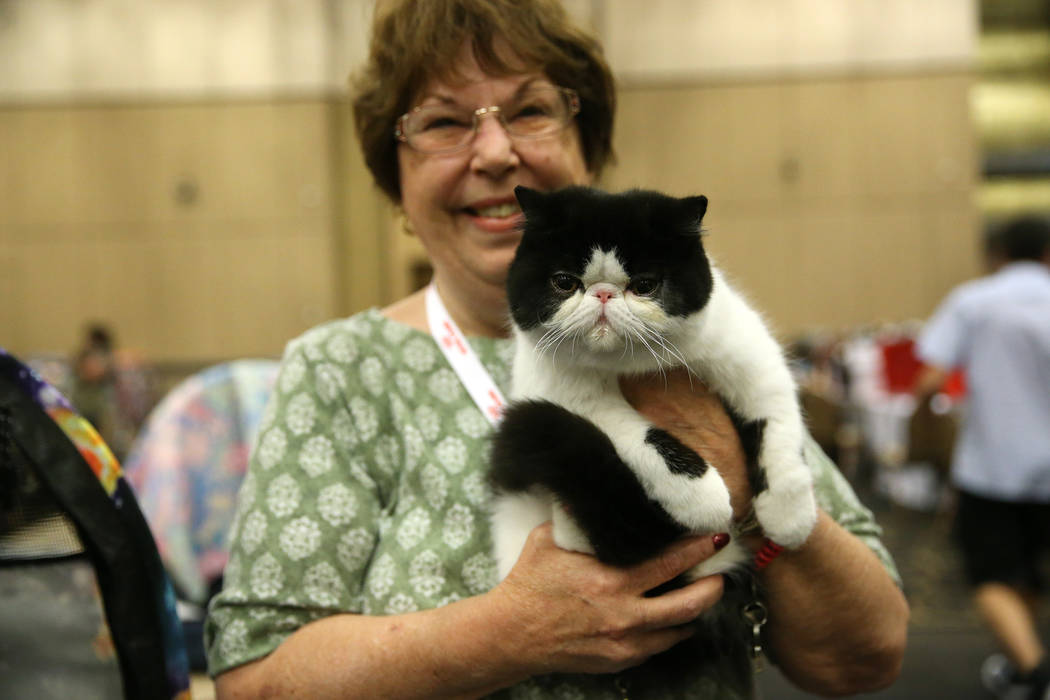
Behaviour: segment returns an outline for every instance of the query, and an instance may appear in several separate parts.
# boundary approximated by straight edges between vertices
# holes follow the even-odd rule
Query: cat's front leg
[[[609,428],[609,433],[626,463],[634,470],[650,497],[660,505],[674,520],[693,533],[726,532],[732,520],[732,509],[728,490],[719,473],[698,454],[681,443],[668,432],[650,425],[638,413]]]
[[[817,507],[813,490],[812,473],[804,459],[801,420],[800,416],[797,422],[769,420],[762,432],[757,461],[758,472],[752,479],[755,514],[767,537],[786,548],[795,549],[803,544],[813,529],[817,516]]]
[[[513,567],[524,548],[527,538],[534,528],[552,518],[552,496],[537,489],[514,493],[498,493],[493,497],[491,520],[494,552],[499,579],[503,580]]]
[[[554,503],[551,517],[552,525],[552,536],[556,544],[563,549],[590,554],[594,554],[595,550],[587,536],[572,516],[568,507],[561,504]]]

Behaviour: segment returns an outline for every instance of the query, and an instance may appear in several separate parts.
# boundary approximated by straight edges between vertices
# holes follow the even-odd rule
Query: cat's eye
[[[660,284],[659,279],[644,277],[632,280],[628,286],[628,290],[634,294],[640,296],[652,296],[659,288]]]
[[[576,291],[580,286],[580,280],[572,275],[564,273],[556,273],[551,278],[551,283],[555,290],[564,293],[571,293]]]

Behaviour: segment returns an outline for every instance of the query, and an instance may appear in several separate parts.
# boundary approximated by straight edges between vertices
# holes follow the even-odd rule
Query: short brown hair
[[[378,186],[395,202],[401,201],[395,123],[430,80],[453,78],[462,46],[469,41],[478,66],[491,75],[506,75],[523,71],[527,67],[541,71],[558,86],[575,89],[581,100],[581,110],[577,118],[584,158],[589,171],[597,175],[612,158],[612,130],[616,99],[614,81],[597,39],[572,23],[559,0],[381,0],[376,6],[368,61],[353,82],[353,108],[356,129],[366,162]],[[525,65],[511,65],[498,49],[503,44]]]

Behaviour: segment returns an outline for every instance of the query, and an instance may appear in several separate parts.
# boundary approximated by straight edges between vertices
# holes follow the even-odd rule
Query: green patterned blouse
[[[429,335],[388,319],[375,309],[313,329],[289,344],[239,496],[224,587],[211,605],[205,629],[210,671],[213,675],[269,654],[296,629],[319,618],[338,613],[394,614],[436,607],[489,590],[496,582],[486,509],[489,496],[484,471],[490,427]],[[828,458],[812,444],[807,459],[814,470],[819,503],[832,517],[867,544],[897,579],[893,561],[879,540],[881,531]],[[510,698],[618,698],[615,682],[609,676],[559,675],[534,679],[496,695]],[[501,389],[509,386],[511,341],[472,337],[471,344]],[[718,688],[700,678],[695,698],[747,697],[751,689]]]

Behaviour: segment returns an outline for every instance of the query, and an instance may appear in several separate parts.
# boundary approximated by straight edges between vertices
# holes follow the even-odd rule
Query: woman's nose
[[[513,141],[496,114],[487,114],[480,118],[477,133],[471,147],[473,152],[472,161],[472,166],[476,171],[481,172],[493,177],[499,177],[518,166],[520,161]]]

